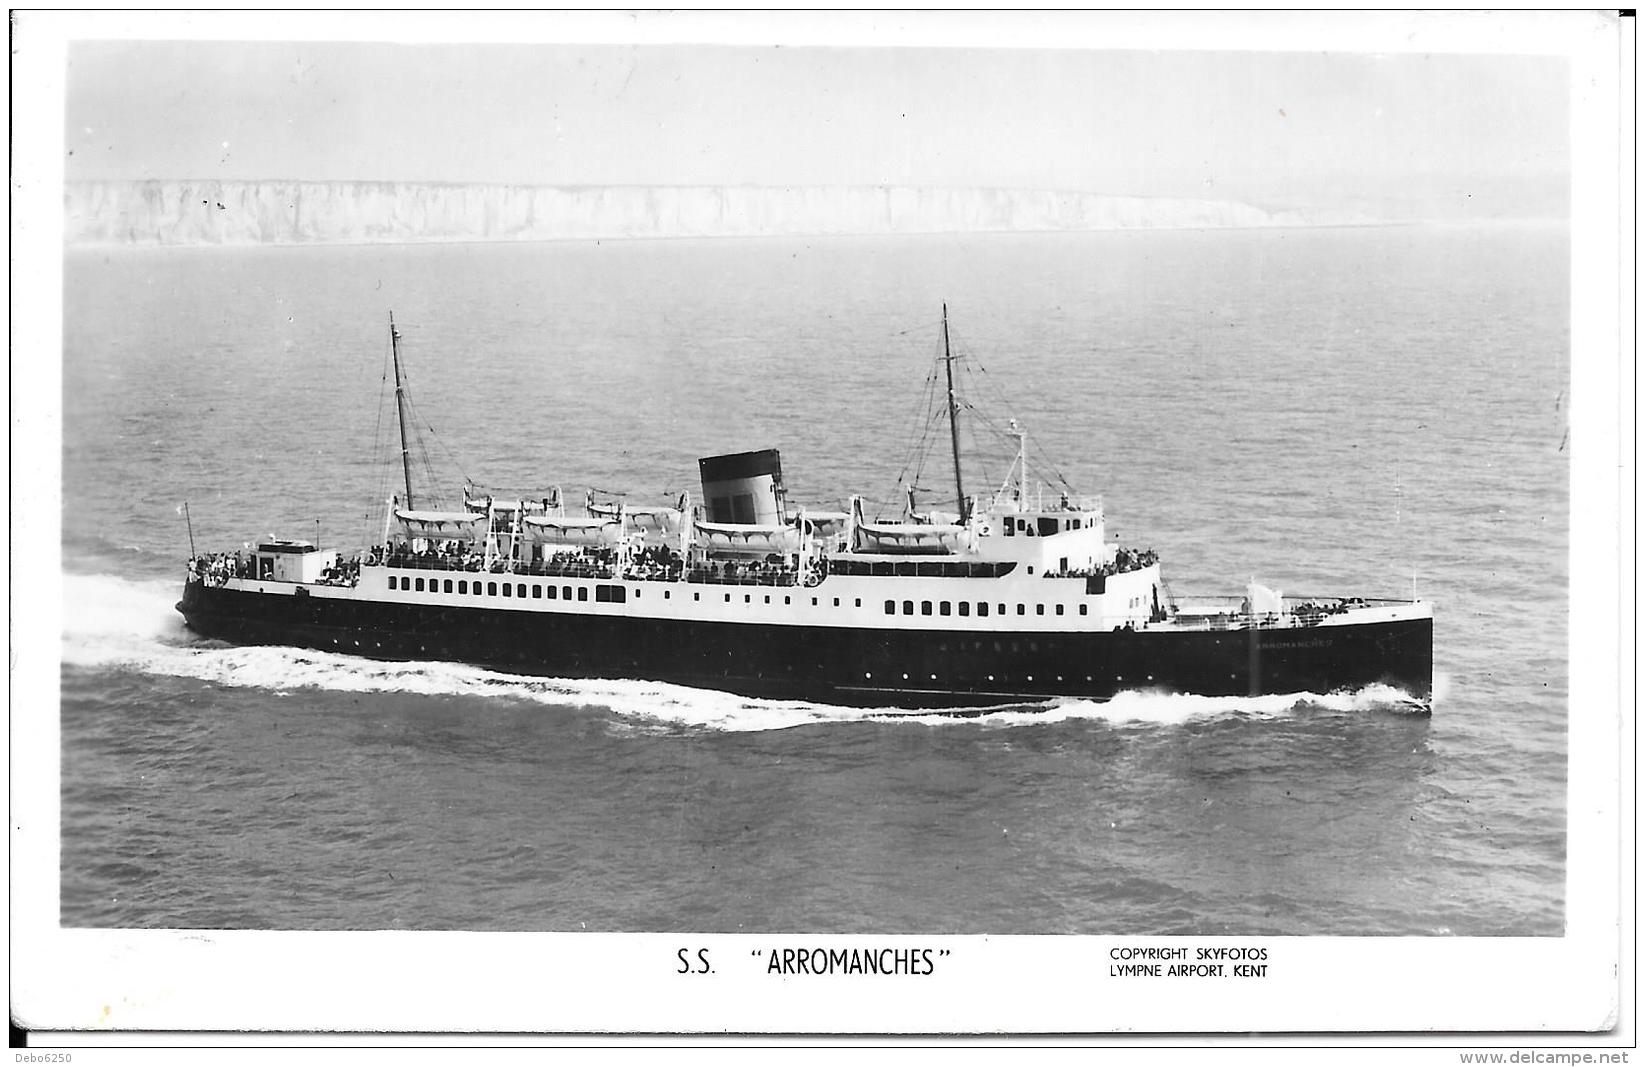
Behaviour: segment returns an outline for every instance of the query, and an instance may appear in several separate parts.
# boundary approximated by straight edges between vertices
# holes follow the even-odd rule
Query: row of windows
[[[1025,536],[1051,536],[1063,531],[1069,531],[1084,528],[1087,524],[1083,517],[1059,520],[1054,517],[1041,516],[1034,520],[1011,517],[1007,517],[1004,524],[1004,536],[1013,536],[1020,532]],[[1088,525],[1094,527],[1097,521],[1093,518]]]
[[[920,601],[919,614],[929,616],[935,613],[945,617],[955,614],[956,605],[949,601]],[[979,617],[989,617],[991,605],[987,602],[976,602],[975,613]],[[966,617],[972,614],[971,602],[960,601],[957,605],[957,616]],[[902,615],[915,615],[915,601],[903,600],[901,608]],[[897,601],[887,599],[884,603],[884,614],[897,615]],[[1016,614],[1020,616],[1027,614],[1027,605],[1019,602],[1016,606]],[[1046,614],[1046,604],[1034,604],[1036,615],[1042,616]],[[997,606],[997,614],[1004,616],[1008,613],[1008,605],[1000,602]],[[1065,614],[1065,605],[1054,604],[1054,614],[1060,616]],[[1078,615],[1088,615],[1088,605],[1078,604]]]
[[[842,576],[959,577],[982,578],[997,578],[1006,576],[1016,569],[1017,563],[1013,561],[990,561],[982,562],[854,560],[833,555],[828,561],[829,573]]]
[[[522,583],[488,581],[490,582],[444,579],[434,579],[414,578],[390,575],[388,579],[388,589],[421,592],[440,592],[479,596],[483,595],[525,599],[528,595],[528,584]],[[589,599],[587,587],[544,585],[532,582],[529,586],[529,596],[534,599],[560,599],[585,601]],[[627,587],[613,585],[597,585],[595,589],[595,602],[626,602]]]
[[[560,586],[531,583],[521,583],[443,579],[443,592],[478,596],[482,595],[542,599],[574,599],[585,602],[589,599],[587,586]],[[973,613],[972,602],[919,601],[919,614],[968,617]],[[389,589],[420,592],[441,592],[442,580],[389,575]],[[595,602],[626,603],[628,589],[622,585],[601,585],[595,587]],[[989,617],[992,605],[988,602],[977,602],[974,609],[976,617]],[[905,600],[900,603],[902,615],[915,615],[915,601]],[[897,601],[886,600],[883,607],[886,615],[897,615]],[[1065,604],[1053,604],[1055,616],[1065,615]],[[1046,615],[1046,604],[1034,604],[1035,615]],[[997,615],[1007,615],[1009,605],[1001,603],[997,605]],[[1027,604],[1017,603],[1016,615],[1027,615]],[[1088,605],[1079,604],[1078,615],[1088,615]],[[743,594],[743,603],[752,603],[752,594]],[[832,599],[832,607],[841,607],[840,597]],[[783,605],[792,604],[791,596],[783,595]],[[819,606],[821,598],[811,597],[812,606]],[[730,603],[733,594],[725,593],[723,602]],[[763,602],[772,603],[771,594],[764,594]],[[693,592],[694,600],[701,601],[701,592]],[[857,597],[853,605],[859,609],[863,602]],[[665,599],[670,597],[670,591],[664,590]],[[641,595],[641,590],[635,590],[636,599]]]

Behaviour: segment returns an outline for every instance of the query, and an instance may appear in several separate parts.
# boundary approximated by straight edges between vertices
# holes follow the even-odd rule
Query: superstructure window
[[[513,591],[510,583],[503,583],[502,588],[502,595],[505,597],[511,597]]]
[[[986,602],[979,602],[977,605],[977,613],[979,617],[987,617],[989,614],[989,604]]]
[[[1026,614],[1026,608],[1024,604],[1020,603],[1017,606],[1017,614],[1021,616]]]
[[[970,612],[970,603],[962,601],[958,603],[958,614],[963,617],[969,616]]]
[[[921,614],[927,616],[932,615],[932,602],[928,601],[921,601]]]
[[[397,576],[390,575],[388,579],[388,588],[391,590],[397,590]]]
[[[487,595],[493,596],[497,596],[497,583],[493,582],[487,582]]]
[[[939,605],[939,614],[942,616],[951,616],[951,602],[947,601],[942,601]]]
[[[458,585],[458,590],[459,594],[466,595],[468,594],[468,584],[467,580],[459,580]]]
[[[1036,615],[1043,616],[1045,613],[1045,606],[1042,602],[1041,604],[1036,604]]]
[[[1086,604],[1080,604],[1078,607],[1078,615],[1084,616],[1088,614],[1088,608]]]
[[[447,578],[443,583],[443,592],[448,593],[453,593],[453,581]]]
[[[896,604],[894,600],[886,600],[884,603],[884,608],[885,614],[890,615],[895,614]]]
[[[1060,616],[1064,614],[1065,610],[1064,605],[1058,603],[1055,607],[1055,614]]]
[[[533,582],[532,589],[532,597],[535,599],[542,599],[543,595],[543,587],[539,584]]]
[[[546,587],[546,599],[557,599],[558,587],[550,585]]]
[[[573,597],[573,591],[571,586],[562,586],[562,598],[570,601]]]
[[[581,602],[586,602],[588,599],[588,587],[579,587],[577,590],[577,599]]]
[[[902,606],[904,615],[912,615],[914,610],[912,601],[904,600]]]

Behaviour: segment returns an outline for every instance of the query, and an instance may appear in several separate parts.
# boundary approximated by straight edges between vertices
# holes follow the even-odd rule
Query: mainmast
[[[968,518],[962,477],[957,420],[957,406],[955,397],[952,368],[954,359],[950,347],[946,302],[942,306],[942,319],[944,346],[944,358],[947,374],[947,400],[950,419],[951,439],[959,517],[960,524],[964,524]]]
[[[394,324],[392,312],[389,312],[389,319],[396,388],[395,392],[405,487],[406,510],[414,510],[406,427],[406,414],[398,344],[400,336]]]

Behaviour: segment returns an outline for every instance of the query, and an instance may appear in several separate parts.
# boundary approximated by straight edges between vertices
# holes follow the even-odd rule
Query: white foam
[[[101,575],[65,575],[64,663],[82,667],[127,669],[150,674],[191,678],[223,686],[260,688],[282,693],[305,689],[353,693],[403,693],[522,700],[553,707],[597,706],[639,723],[741,732],[784,729],[804,725],[877,719],[930,725],[1003,727],[1077,720],[1169,725],[1222,715],[1273,718],[1309,708],[1354,712],[1410,703],[1408,695],[1386,686],[1372,686],[1355,692],[1325,695],[1307,693],[1252,697],[1209,697],[1149,692],[1124,692],[1107,701],[1063,700],[1040,706],[1013,705],[957,718],[951,713],[849,708],[802,701],[762,700],[656,681],[560,679],[504,673],[458,663],[382,661],[283,646],[226,647],[192,638],[173,606],[181,591],[179,582],[130,580]]]

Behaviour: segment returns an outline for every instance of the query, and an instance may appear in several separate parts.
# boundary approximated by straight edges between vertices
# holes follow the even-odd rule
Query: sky
[[[355,42],[73,41],[68,47],[65,166],[68,180],[172,178],[435,181],[514,184],[903,185],[1066,189],[1123,195],[1208,196],[1285,206],[1296,199],[1373,197],[1484,180],[1531,197],[1562,188],[1569,167],[1566,62],[1549,57],[1347,53],[673,45],[403,44]]]

